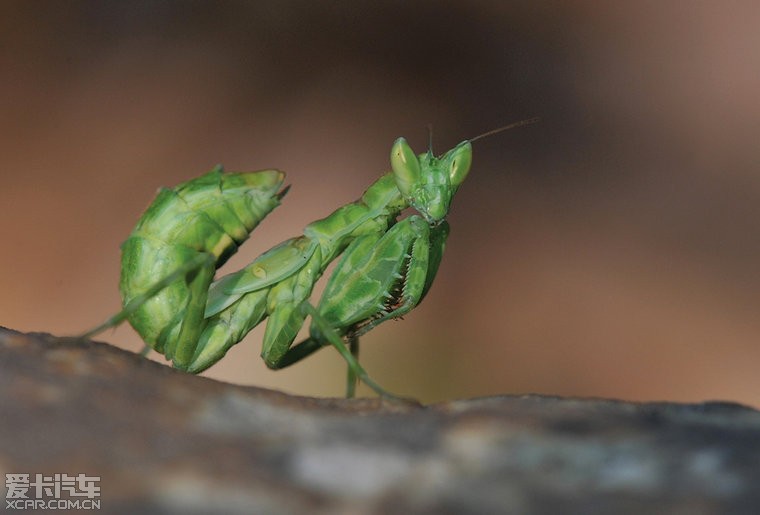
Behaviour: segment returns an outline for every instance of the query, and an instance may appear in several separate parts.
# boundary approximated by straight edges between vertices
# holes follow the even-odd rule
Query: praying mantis
[[[537,122],[535,118],[504,126],[464,141],[438,157],[433,154],[431,143],[427,152],[417,155],[403,137],[396,140],[390,152],[391,170],[375,181],[358,200],[338,208],[326,217],[308,224],[301,235],[287,240],[265,252],[242,269],[214,280],[215,271],[226,262],[267,214],[278,206],[290,187],[283,187],[284,173],[274,169],[251,172],[224,172],[221,166],[172,189],[162,188],[122,246],[120,289],[124,309],[82,336],[90,337],[127,319],[149,347],[165,356],[174,367],[196,375],[216,363],[252,329],[268,318],[260,354],[269,369],[280,369],[300,361],[325,346],[334,346],[348,364],[346,397],[353,397],[359,379],[383,398],[397,398],[374,382],[358,361],[359,338],[383,322],[404,316],[419,304],[429,291],[439,268],[449,230],[448,215],[452,199],[471,169],[473,141],[511,128]],[[315,306],[311,301],[313,287],[331,262],[340,258]],[[308,338],[293,345],[307,317],[311,319]],[[415,213],[399,220],[400,213],[410,207]]]

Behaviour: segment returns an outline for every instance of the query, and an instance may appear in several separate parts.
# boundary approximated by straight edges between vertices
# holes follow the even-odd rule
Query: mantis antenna
[[[540,117],[532,117],[534,118],[527,119],[509,124],[486,132],[478,135],[468,140],[469,142],[473,142],[480,139],[494,135],[501,132],[515,128],[534,124],[540,121]]]
[[[534,117],[529,119],[526,119],[503,126],[493,129],[478,135],[465,141],[472,142],[512,129],[537,123],[540,121],[540,117]],[[427,124],[428,136],[428,154],[432,156],[433,154],[433,127],[432,123]]]

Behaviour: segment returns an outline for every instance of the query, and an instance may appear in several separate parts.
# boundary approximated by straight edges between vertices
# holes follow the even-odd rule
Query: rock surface
[[[449,402],[425,407],[384,403],[378,400],[347,400],[303,398],[251,387],[242,387],[188,375],[103,343],[0,330],[0,473],[99,475],[101,510],[106,513],[241,513],[453,513],[576,514],[610,513],[747,514],[760,512],[760,412],[736,404],[717,402],[700,404],[644,403],[528,396],[504,396]]]

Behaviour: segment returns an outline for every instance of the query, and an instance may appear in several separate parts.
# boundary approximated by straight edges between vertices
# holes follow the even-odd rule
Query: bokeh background
[[[311,221],[354,199],[387,168],[390,143],[402,134],[419,150],[426,148],[428,123],[434,126],[434,147],[441,152],[466,138],[516,120],[540,115],[543,122],[476,142],[472,172],[454,200],[448,248],[437,281],[423,304],[404,320],[383,325],[363,339],[362,360],[374,378],[389,389],[429,401],[503,393],[531,393],[680,401],[724,399],[760,406],[760,102],[760,2],[731,2],[283,1],[123,2],[1,2],[0,7],[0,289],[0,326],[65,335],[83,331],[118,310],[119,246],[160,185],[175,185],[222,163],[230,170],[283,168],[293,186],[283,205],[270,216],[225,270],[235,270]],[[212,377],[310,395],[343,395],[345,367],[336,353],[329,349],[287,370],[271,373],[260,362],[260,328],[206,374]],[[141,342],[129,326],[101,335],[101,339],[138,351]]]

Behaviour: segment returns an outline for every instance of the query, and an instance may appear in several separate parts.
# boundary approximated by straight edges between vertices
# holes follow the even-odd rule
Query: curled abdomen
[[[215,271],[232,255],[264,217],[279,204],[283,194],[281,190],[284,174],[276,170],[241,173],[223,173],[220,166],[213,171],[171,189],[162,189],[140,219],[131,235],[122,246],[122,268],[120,288],[124,305],[185,264],[202,256],[209,256],[203,267],[172,283],[146,302],[129,317],[129,321],[142,338],[156,350],[165,354],[179,368],[186,368],[186,355],[191,355],[205,323],[203,316],[207,292]]]

